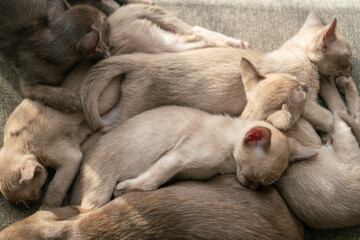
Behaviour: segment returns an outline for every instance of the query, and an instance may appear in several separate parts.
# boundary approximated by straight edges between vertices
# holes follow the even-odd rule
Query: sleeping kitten
[[[80,145],[91,132],[87,125],[82,123],[85,117],[80,113],[64,113],[26,98],[15,110],[7,121],[4,133],[4,144],[0,152],[0,191],[6,198],[15,202],[23,202],[39,199],[41,188],[46,178],[47,173],[45,167],[51,167],[56,169],[56,173],[43,200],[42,208],[59,207],[78,169],[82,156]],[[144,9],[142,17],[149,19],[154,18],[159,25],[176,29],[176,24],[179,24],[179,32],[187,29],[191,32],[192,28],[169,13],[157,7],[138,4],[138,5],[121,7],[123,9],[130,8],[139,12]],[[119,96],[120,82],[116,80],[109,83],[101,98],[98,109],[101,114],[109,111],[118,101]],[[91,63],[84,63],[75,68],[67,77],[61,87],[77,94],[82,79],[89,68]],[[113,30],[113,37],[122,40],[117,34],[123,34],[117,28],[124,29],[123,25],[117,25],[117,19],[128,18],[128,12],[119,11],[112,14],[109,21]],[[117,44],[123,44],[130,40],[125,41],[113,42],[112,49],[116,49]],[[139,15],[135,15],[134,22]],[[118,55],[122,51],[116,51]]]
[[[0,238],[21,240],[36,239],[40,236],[45,239],[105,239],[109,240],[126,239],[219,239],[227,240],[234,239],[273,239],[303,239],[304,231],[301,224],[291,213],[281,197],[273,187],[269,187],[253,191],[241,186],[233,175],[222,175],[205,182],[179,182],[152,192],[136,192],[125,194],[122,198],[118,198],[102,207],[96,210],[87,212],[78,207],[68,207],[46,211],[40,211],[29,217],[14,224],[0,232]]]
[[[105,83],[118,75],[122,78],[124,72],[126,78],[122,80],[121,99],[118,105],[114,110],[114,115],[119,115],[119,123],[146,110],[163,105],[178,105],[189,106],[213,113],[225,113],[233,115],[239,115],[244,111],[247,99],[243,83],[247,86],[247,90],[253,100],[244,114],[250,119],[262,116],[256,120],[267,120],[280,129],[286,130],[290,128],[299,117],[307,92],[307,84],[297,80],[294,76],[287,74],[269,74],[264,76],[259,73],[254,66],[242,57],[254,58],[255,51],[236,49],[217,48],[192,51],[176,54],[161,54],[155,55],[135,54],[112,57],[95,65],[88,74],[82,85],[81,95],[84,106],[84,114],[90,127],[95,130],[103,126],[95,110],[97,97]],[[259,92],[254,91],[254,95],[249,91],[258,85]],[[273,99],[275,94],[277,98],[273,102],[266,99]],[[213,56],[214,61],[210,61],[209,54]],[[257,101],[258,96],[262,96],[262,100]],[[262,90],[271,88],[268,92]],[[263,104],[264,100],[266,104],[266,110]],[[237,66],[241,60],[240,68]]]
[[[34,201],[40,198],[41,188],[44,184],[47,177],[47,171],[45,167],[51,167],[56,169],[56,174],[50,183],[46,193],[42,201],[41,209],[56,207],[60,207],[67,192],[78,170],[82,157],[82,153],[80,149],[80,145],[92,131],[85,124],[81,124],[85,117],[80,113],[73,113],[73,114],[61,112],[37,102],[26,98],[14,111],[10,116],[5,126],[4,133],[4,144],[0,151],[0,190],[6,199],[15,202],[21,202]],[[103,97],[101,97],[100,111],[103,113],[108,111],[118,98],[119,82],[113,81],[105,91]],[[84,74],[84,70],[88,69],[88,65],[77,67],[67,79],[62,86],[72,90],[76,89]]]
[[[108,18],[110,25],[117,26],[113,31],[113,37],[112,39],[115,43],[111,50],[114,55],[139,52],[146,53],[179,52],[198,48],[211,47],[231,47],[244,48],[246,45],[241,45],[242,41],[225,36],[221,38],[215,38],[209,34],[197,33],[188,25],[170,13],[158,7],[149,5],[135,4],[120,8]]]
[[[70,8],[61,0],[50,0],[46,1],[38,0],[2,0],[0,6],[0,52],[5,61],[10,62],[21,75],[20,87],[25,97],[37,100],[56,109],[73,112],[82,110],[78,96],[72,92],[59,86],[62,82],[67,71],[80,60],[101,58],[109,56],[108,46],[109,42],[109,29],[106,17],[101,11],[90,6],[80,5]]]
[[[290,162],[309,158],[315,156],[316,152],[303,147],[295,141],[288,139],[278,130],[268,123],[259,121],[252,121],[218,115],[212,115],[197,109],[175,106],[164,106],[137,115],[114,128],[109,132],[101,137],[97,143],[85,154],[78,178],[75,183],[71,198],[71,205],[80,205],[84,208],[89,209],[100,207],[109,201],[114,190],[116,183],[120,182],[117,186],[114,195],[118,196],[125,192],[136,190],[144,191],[157,189],[161,185],[173,178],[178,179],[184,179],[207,180],[217,174],[230,173],[236,173],[239,181],[250,188],[255,189],[259,186],[266,186],[271,184],[279,178]]]
[[[333,80],[322,80],[321,85],[321,91],[325,101],[334,114],[335,118],[335,131],[332,137],[333,140],[332,145],[323,146],[321,140],[311,125],[304,119],[298,121],[294,127],[289,131],[287,135],[293,137],[306,146],[310,147],[319,153],[314,159],[291,165],[285,172],[281,179],[276,184],[277,188],[286,201],[291,210],[296,214],[298,218],[304,222],[309,226],[315,228],[331,228],[348,226],[360,224],[360,166],[359,162],[360,156],[360,148],[350,128],[340,119],[339,115],[349,120],[354,123],[355,121],[348,115],[346,107],[340,97]],[[356,91],[354,82],[343,77],[337,79],[338,83],[346,88],[345,93]],[[346,95],[348,106],[360,101],[357,94]]]
[[[327,110],[319,105],[316,101],[320,83],[319,80],[319,73],[326,76],[335,77],[349,74],[352,68],[351,59],[351,50],[348,42],[342,34],[336,31],[336,18],[329,24],[324,27],[317,13],[312,11],[307,18],[304,25],[296,35],[288,41],[279,49],[265,56],[258,69],[265,74],[275,72],[286,72],[294,75],[300,80],[309,84],[309,91],[308,100],[303,108],[302,116],[306,119],[313,125],[315,129],[323,131],[328,133],[332,132],[334,121],[332,114]]]
[[[308,84],[309,94],[307,102],[301,114],[312,122],[316,128],[325,131],[331,131],[333,122],[331,113],[318,105],[315,101],[319,85],[318,72],[330,75],[347,74],[351,68],[350,58],[351,52],[348,43],[340,33],[335,33],[335,20],[328,26],[313,25],[313,21],[319,20],[317,15],[311,12],[303,27],[297,35],[286,43],[277,51],[267,54],[249,50],[217,48],[202,49],[174,54],[166,53],[154,55],[144,54],[136,54],[112,57],[100,62],[92,68],[82,85],[80,94],[85,117],[90,127],[94,130],[100,129],[103,125],[96,111],[96,104],[98,96],[107,82],[115,77],[122,81],[121,100],[116,108],[118,112],[114,114],[119,116],[119,123],[143,111],[162,105],[179,105],[195,107],[213,113],[226,113],[239,116],[243,111],[247,101],[244,91],[240,69],[236,68],[243,57],[248,59],[264,74],[268,77],[270,73],[289,73],[293,75],[299,80]],[[277,127],[283,130],[289,129],[298,118],[298,113],[291,119],[284,105],[278,103],[287,99],[293,90],[291,87],[289,92],[280,91],[279,102],[265,108],[258,104],[249,115],[253,119],[258,118],[257,113],[267,113],[263,117],[273,123],[271,115],[275,107],[281,114],[274,118],[282,118],[281,122]],[[320,122],[316,124],[317,116],[314,120],[313,111],[322,118]],[[263,91],[260,95],[266,99],[267,91]],[[344,59],[344,61],[334,62],[335,58]],[[283,84],[279,82],[274,88],[279,87]],[[268,105],[273,102],[267,101]],[[284,81],[288,80],[285,76]]]

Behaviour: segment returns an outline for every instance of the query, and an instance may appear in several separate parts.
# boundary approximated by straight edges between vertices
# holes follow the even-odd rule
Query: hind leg
[[[91,210],[100,207],[110,201],[114,188],[116,184],[116,179],[113,179],[112,176],[107,176],[99,170],[94,170],[90,166],[86,167],[82,167],[81,171],[75,181],[70,197],[70,205],[80,205],[84,209]]]
[[[174,52],[178,52],[210,46],[208,42],[200,36],[196,35],[195,33],[191,35],[179,35],[165,30],[148,20],[144,19],[139,19],[134,21],[120,34],[113,34],[119,37],[114,37],[114,42],[120,43],[114,46],[113,54],[115,55],[138,52],[149,53]]]
[[[335,115],[334,134],[332,135],[333,143],[333,148],[342,159],[350,161],[360,155],[360,150],[357,143],[356,139],[352,133],[350,128],[341,118],[341,116],[349,116],[347,113],[348,109],[343,102],[339,93],[336,87],[334,79],[330,81],[323,81],[321,86],[323,93],[322,95],[326,103]],[[353,87],[345,77],[341,77],[336,80],[338,84],[340,84],[345,87],[345,96],[349,104],[353,107],[352,102],[358,102],[358,96],[353,93]]]
[[[55,208],[60,207],[65,197],[65,196],[71,185],[79,168],[82,158],[82,154],[80,149],[74,147],[68,144],[54,144],[56,150],[51,152],[47,153],[49,155],[48,159],[54,159],[54,162],[57,166],[56,173],[53,179],[50,183],[46,193],[43,199],[43,203],[41,209]]]
[[[207,29],[198,26],[194,26],[193,29],[194,31],[202,36],[209,41],[214,43],[217,47],[226,47],[243,48],[248,49],[250,48],[250,44],[241,40],[230,37],[227,36],[217,32],[211,31]]]

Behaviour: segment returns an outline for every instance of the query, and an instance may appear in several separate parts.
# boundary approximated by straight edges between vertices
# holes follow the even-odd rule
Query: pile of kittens
[[[2,234],[9,236],[36,222],[44,221],[51,225],[51,231],[45,227],[35,229],[42,236],[34,239],[45,239],[58,236],[65,238],[88,239],[80,234],[78,228],[69,228],[84,215],[108,213],[105,207],[109,204],[125,207],[121,199],[131,195],[126,192],[140,191],[137,198],[148,197],[146,191],[158,189],[154,194],[172,186],[160,187],[178,180],[209,180],[219,174],[234,174],[242,185],[255,191],[274,184],[290,209],[301,221],[314,228],[330,228],[360,224],[360,164],[356,161],[360,158],[359,97],[353,79],[345,77],[351,73],[351,49],[345,37],[336,30],[336,19],[324,26],[318,15],[311,11],[299,33],[275,51],[267,53],[250,50],[248,43],[199,27],[193,28],[162,8],[140,1],[93,0],[93,6],[77,1],[55,0],[2,0],[0,4],[0,56],[12,65],[21,77],[20,86],[25,98],[9,117],[4,130],[4,144],[0,151],[0,190],[6,199],[15,202],[37,201],[41,198],[42,190],[47,178],[47,167],[57,169],[43,198],[40,212],[5,229]],[[55,221],[67,219],[68,225],[54,230]],[[317,101],[318,92],[324,100],[329,109],[319,106]],[[347,107],[343,102],[336,87],[344,91]],[[93,229],[95,236],[106,236],[99,230]],[[143,234],[133,238],[146,239],[144,227]],[[123,224],[135,215],[131,215],[126,219],[119,221]],[[117,225],[113,233],[122,234]],[[61,207],[66,203],[75,207]],[[160,229],[166,229],[164,222]]]

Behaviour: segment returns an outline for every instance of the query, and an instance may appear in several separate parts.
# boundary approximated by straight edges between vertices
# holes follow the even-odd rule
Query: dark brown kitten
[[[106,16],[99,10],[93,7],[85,5],[78,5],[71,7],[66,1],[58,0],[1,0],[0,5],[0,55],[7,61],[11,63],[21,76],[20,86],[24,96],[41,102],[49,106],[60,110],[73,112],[81,111],[80,99],[72,92],[59,86],[63,81],[66,74],[78,61],[98,59],[108,56],[109,34],[109,29]]]

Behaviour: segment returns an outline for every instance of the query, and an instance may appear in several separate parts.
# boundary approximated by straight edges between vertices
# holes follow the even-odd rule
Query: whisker
[[[21,202],[24,204],[26,208],[30,208],[29,207],[26,203],[25,201]]]

